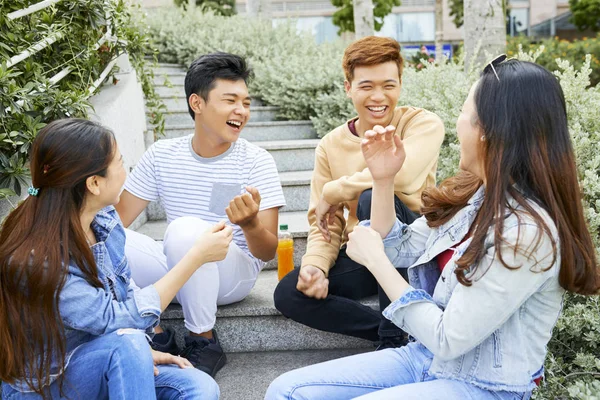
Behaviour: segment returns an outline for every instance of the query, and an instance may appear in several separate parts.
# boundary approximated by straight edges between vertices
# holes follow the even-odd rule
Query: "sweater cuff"
[[[321,256],[315,255],[305,255],[302,259],[301,268],[307,265],[311,265],[321,269],[324,273],[327,278],[332,265],[328,259]]]
[[[341,196],[342,191],[342,187],[338,184],[337,179],[326,183],[323,187],[322,194],[324,200],[331,205],[337,205],[341,203],[346,200]]]

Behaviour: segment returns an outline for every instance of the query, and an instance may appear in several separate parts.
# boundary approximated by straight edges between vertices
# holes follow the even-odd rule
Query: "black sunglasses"
[[[496,77],[498,81],[500,81],[499,77],[496,71],[496,67],[502,63],[512,59],[514,58],[510,58],[505,54],[501,54],[488,63],[483,70],[484,74],[489,72],[492,71]]]

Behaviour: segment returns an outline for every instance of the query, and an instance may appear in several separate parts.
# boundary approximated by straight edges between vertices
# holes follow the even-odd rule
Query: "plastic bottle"
[[[291,235],[288,231],[288,225],[283,224],[279,226],[280,230],[278,237],[279,238],[277,251],[278,259],[278,279],[280,280],[288,273],[294,269],[293,249],[294,247],[293,243],[293,239]]]

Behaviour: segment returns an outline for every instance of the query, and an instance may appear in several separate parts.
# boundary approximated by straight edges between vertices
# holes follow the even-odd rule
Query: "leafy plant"
[[[591,29],[595,32],[600,31],[600,0],[569,0],[569,4],[572,14],[571,21],[581,30]]]
[[[337,34],[340,35],[344,32],[355,32],[353,0],[331,0],[332,5],[333,5],[339,9],[333,13],[332,20],[333,24],[339,27]],[[380,31],[383,26],[384,18],[391,13],[393,7],[400,6],[401,4],[401,0],[373,0],[373,5],[374,27],[375,31]]]
[[[196,6],[203,12],[212,12],[216,15],[223,16],[231,16],[236,14],[236,5],[235,0],[195,0]],[[188,0],[174,0],[175,6],[181,7],[185,10],[187,10],[189,2]]]
[[[98,78],[109,62],[118,55],[127,52],[140,80],[149,105],[155,116],[153,120],[159,133],[164,126],[161,115],[163,107],[152,85],[153,75],[145,58],[147,52],[152,53],[145,31],[146,27],[141,21],[133,17],[134,12],[126,0],[81,0],[63,1],[29,15],[13,20],[7,18],[10,12],[25,8],[38,1],[30,0],[14,0],[0,3],[0,188],[11,188],[19,195],[28,178],[28,152],[31,144],[40,129],[52,120],[69,117],[86,117],[90,108],[88,89]],[[56,42],[35,54],[9,68],[7,61],[47,37],[57,38]],[[56,84],[51,81],[52,77],[67,67],[72,71]],[[106,34],[110,22],[114,37],[98,46],[98,42]]]

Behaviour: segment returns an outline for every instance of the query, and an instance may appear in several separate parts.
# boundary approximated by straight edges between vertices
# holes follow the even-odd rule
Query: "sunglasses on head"
[[[512,59],[514,58],[508,58],[507,54],[502,54],[496,57],[486,65],[483,71],[484,73],[488,73],[492,71],[496,77],[498,81],[500,81],[499,77],[496,71],[496,67],[502,63]]]

